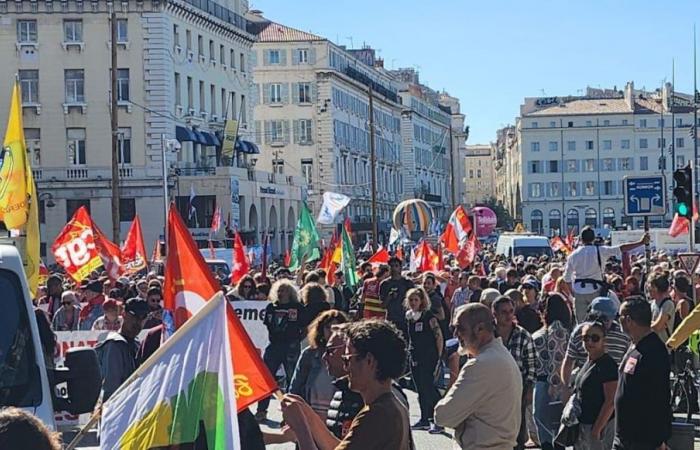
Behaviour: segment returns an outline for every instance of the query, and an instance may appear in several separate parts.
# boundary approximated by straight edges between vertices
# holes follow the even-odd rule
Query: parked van
[[[74,414],[92,413],[101,389],[101,378],[98,360],[94,349],[87,347],[70,348],[65,355],[65,367],[53,368],[53,355],[42,347],[37,320],[37,314],[34,309],[19,251],[12,243],[0,243],[0,290],[2,294],[2,313],[0,317],[0,408],[10,406],[19,407],[35,415],[50,428],[55,430],[54,411],[67,411]],[[55,393],[55,386],[66,382],[67,397],[58,397]]]
[[[553,254],[549,241],[547,237],[530,233],[511,233],[507,232],[500,235],[496,247],[496,253],[511,258],[517,256],[522,256],[526,258],[532,256],[538,258],[544,254],[552,258]]]

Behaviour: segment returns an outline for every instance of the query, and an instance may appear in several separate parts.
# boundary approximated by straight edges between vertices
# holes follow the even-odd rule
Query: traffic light
[[[692,171],[689,163],[686,167],[675,170],[673,176],[675,182],[675,186],[673,193],[676,200],[675,212],[680,216],[687,218],[690,222],[693,214],[693,192]]]

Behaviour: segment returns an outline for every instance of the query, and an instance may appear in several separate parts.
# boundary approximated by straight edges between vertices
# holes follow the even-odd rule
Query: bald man
[[[515,446],[521,419],[522,378],[516,362],[502,343],[501,338],[494,338],[494,329],[493,316],[489,308],[478,302],[461,306],[456,310],[453,324],[459,343],[459,354],[471,356],[462,368],[456,381],[435,408],[434,420],[437,425],[454,428],[455,447],[463,449],[511,449]]]

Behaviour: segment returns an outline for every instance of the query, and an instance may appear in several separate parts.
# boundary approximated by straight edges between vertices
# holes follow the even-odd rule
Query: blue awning
[[[192,141],[193,142],[198,142],[198,138],[191,129],[184,127],[180,126],[176,126],[176,139],[180,142]]]
[[[196,142],[205,146],[209,145],[205,136],[205,133],[197,130],[193,130],[193,132],[197,138],[195,141]]]
[[[259,149],[257,145],[249,141],[243,140],[239,138],[236,142],[235,147],[235,151],[248,154],[258,154],[260,153]]]
[[[208,146],[212,146],[216,147],[220,146],[220,142],[219,140],[214,133],[208,132],[201,132],[204,136],[206,141],[207,141],[206,145]]]

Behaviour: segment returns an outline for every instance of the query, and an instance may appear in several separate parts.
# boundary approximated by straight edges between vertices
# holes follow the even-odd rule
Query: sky
[[[654,89],[672,79],[672,62],[675,57],[675,85],[677,91],[693,93],[693,21],[700,21],[700,2],[696,0],[661,1],[639,0],[435,0],[431,1],[397,0],[251,0],[251,9],[259,9],[271,20],[325,37],[336,43],[357,48],[365,44],[379,50],[387,68],[413,67],[419,70],[421,82],[437,90],[445,90],[459,99],[470,130],[469,144],[483,144],[495,140],[497,128],[514,123],[524,97],[579,95],[589,86],[622,89],[627,81],[634,81],[636,88]]]

